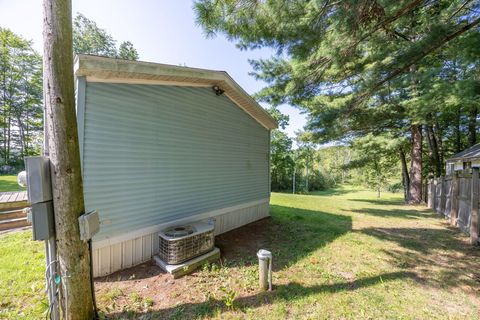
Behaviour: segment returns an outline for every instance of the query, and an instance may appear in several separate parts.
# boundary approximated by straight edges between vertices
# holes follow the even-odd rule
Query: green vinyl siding
[[[269,197],[269,132],[224,95],[216,96],[210,88],[122,84],[86,83],[86,100],[84,120],[83,159],[84,193],[87,210],[98,210],[102,224],[97,240],[201,213],[262,199]]]

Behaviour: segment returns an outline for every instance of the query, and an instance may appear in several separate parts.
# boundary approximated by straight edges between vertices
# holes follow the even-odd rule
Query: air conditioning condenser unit
[[[168,264],[172,265],[179,264],[204,254],[214,249],[214,226],[215,225],[203,222],[196,222],[188,224],[175,226],[167,228],[159,233],[159,239],[160,243],[159,248],[159,257]]]

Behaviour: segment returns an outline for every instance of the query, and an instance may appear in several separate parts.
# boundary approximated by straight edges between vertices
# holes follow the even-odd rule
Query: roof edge
[[[460,160],[467,160],[480,159],[480,143],[478,143],[474,145],[455,154],[451,157],[446,160],[446,162],[452,162]]]
[[[274,129],[278,127],[276,120],[262,107],[225,71],[221,71],[172,65],[148,62],[127,60],[105,57],[80,54],[75,56],[74,63],[74,72],[75,76],[85,76],[87,80],[108,82],[109,80],[113,82],[135,83],[158,84],[165,84],[193,86],[211,86],[218,85],[225,93],[227,97],[264,127],[269,130]]]

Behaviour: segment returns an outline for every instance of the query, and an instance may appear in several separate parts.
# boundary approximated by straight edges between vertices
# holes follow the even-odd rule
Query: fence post
[[[471,197],[471,201],[470,234],[470,243],[475,246],[478,242],[478,235],[479,229],[478,231],[479,221],[479,189],[480,187],[479,168],[475,166],[472,170],[472,174]]]
[[[428,208],[434,208],[434,204],[433,206],[434,200],[434,178],[430,178],[428,183],[427,186],[428,193],[427,194],[427,204]]]
[[[441,176],[440,179],[440,185],[441,183],[440,190],[440,202],[439,209],[438,213],[443,215],[444,217],[446,214],[445,210],[446,204],[445,185],[446,185],[445,180],[445,176]]]
[[[428,203],[428,183],[422,183],[422,201],[426,206]]]
[[[436,191],[437,193],[437,188],[438,178],[433,178],[432,180],[431,193],[432,199],[431,203],[431,207],[435,212],[436,206],[437,196]]]
[[[458,183],[458,172],[454,172],[452,179],[451,201],[450,222],[453,226],[457,226],[458,203],[458,188],[459,190]]]

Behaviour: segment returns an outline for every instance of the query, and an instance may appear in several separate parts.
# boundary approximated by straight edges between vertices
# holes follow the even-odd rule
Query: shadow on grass
[[[350,216],[336,215],[324,212],[274,205],[270,205],[271,217],[254,222],[223,234],[216,237],[215,244],[221,250],[223,266],[228,267],[258,265],[256,254],[260,248],[272,251],[275,261],[273,268],[276,272],[295,263],[312,252],[326,245],[339,237],[352,230],[352,221]],[[120,271],[104,277],[95,278],[95,282],[109,282],[144,279],[153,277],[165,272],[149,262],[131,268]]]
[[[361,202],[377,205],[393,205],[398,206],[405,205],[405,203],[403,200],[395,199],[388,199],[390,200],[382,199],[348,199],[348,201]]]
[[[234,300],[234,306],[236,310],[244,311],[249,308],[257,308],[265,305],[269,305],[281,301],[289,302],[315,294],[324,293],[334,293],[348,291],[354,291],[358,289],[386,283],[390,281],[401,279],[411,278],[415,279],[415,274],[410,272],[392,272],[360,279],[348,282],[339,282],[331,284],[325,284],[307,287],[295,282],[290,283],[285,285],[275,286],[273,292],[264,292],[238,298]],[[231,311],[225,305],[225,301],[218,299],[211,299],[207,301],[198,303],[184,303],[171,308],[147,312],[138,312],[132,311],[112,313],[108,314],[108,319],[181,319],[209,317],[226,312]]]
[[[461,239],[462,235],[459,231],[452,229],[410,228],[382,228],[368,228],[356,231],[386,241],[394,242],[404,248],[423,254],[429,253],[438,249],[458,251],[458,252],[469,251],[470,248]]]
[[[381,249],[385,254],[390,257],[391,263],[401,269],[414,269],[425,284],[441,287],[455,287],[468,286],[477,291],[480,284],[480,270],[478,266],[480,259],[480,248],[468,245],[459,230],[452,227],[445,229],[415,228],[371,228],[355,231],[386,241],[394,242],[399,245],[401,249]]]
[[[324,212],[274,205],[270,206],[271,217],[242,227],[216,237],[216,245],[221,249],[222,255],[229,265],[250,265],[257,264],[256,252],[260,249],[266,249],[272,252],[275,260],[274,269],[280,270],[293,264],[318,249],[333,241],[338,237],[343,235],[352,230],[352,220],[350,216],[336,215]]]
[[[337,187],[339,188],[335,188],[318,191],[311,192],[307,195],[331,196],[343,195],[347,194],[362,191],[361,189],[357,189],[347,188]]]
[[[362,190],[358,189],[353,189],[338,187],[339,188],[335,188],[323,190],[308,192],[309,193],[296,192],[295,195],[306,196],[334,196],[347,194],[360,191]],[[290,191],[271,191],[273,192],[281,194],[292,194],[292,193],[291,189]]]
[[[394,209],[390,210],[380,209],[366,208],[364,209],[356,209],[344,210],[342,211],[356,213],[374,216],[378,217],[391,218],[414,219],[429,217],[435,217],[439,216],[434,214],[428,210],[420,210],[398,209]]]

